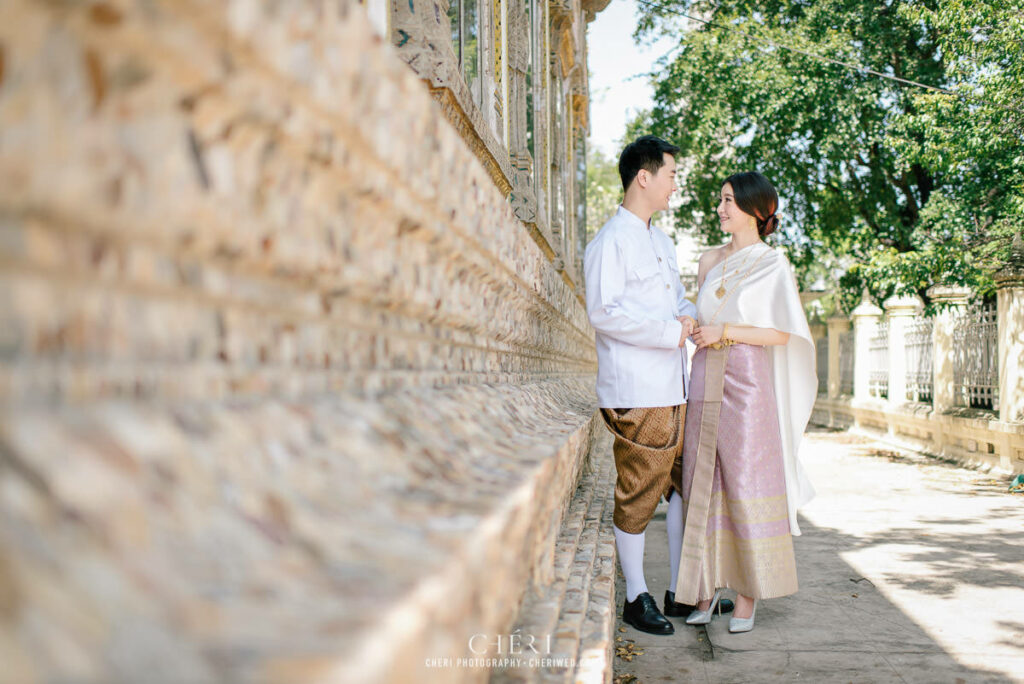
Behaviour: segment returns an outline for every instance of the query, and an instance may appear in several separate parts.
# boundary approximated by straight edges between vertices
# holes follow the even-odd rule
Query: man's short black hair
[[[664,154],[668,154],[674,157],[680,152],[678,147],[654,135],[644,135],[625,147],[620,156],[618,167],[624,192],[636,177],[642,168],[655,175],[664,164]]]

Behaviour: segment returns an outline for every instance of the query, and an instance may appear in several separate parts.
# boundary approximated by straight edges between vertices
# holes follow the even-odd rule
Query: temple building
[[[585,38],[587,21],[608,4],[608,0],[553,2],[530,0],[524,2],[461,0],[454,2],[397,2],[369,4],[370,14],[379,17],[376,23],[397,48],[401,57],[425,82],[447,118],[487,170],[495,186],[510,200],[514,211],[568,282],[580,292],[586,219],[585,213],[586,141],[589,97]]]

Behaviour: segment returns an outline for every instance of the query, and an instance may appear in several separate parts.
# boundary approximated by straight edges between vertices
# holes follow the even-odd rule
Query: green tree
[[[600,228],[615,211],[622,198],[622,189],[616,161],[604,153],[598,148],[592,147],[588,151],[586,176],[587,180],[586,197],[587,241],[591,240]]]
[[[1004,260],[1014,233],[1024,232],[1024,64],[1019,56],[1024,49],[1024,6],[1018,1],[946,0],[934,9],[914,4],[903,4],[898,9],[907,19],[933,27],[944,58],[946,85],[960,97],[950,97],[942,93],[916,92],[913,111],[895,121],[889,138],[903,161],[931,169],[943,182],[922,212],[915,236],[922,255],[941,254],[952,248],[963,251],[980,273],[976,283],[983,292],[991,287],[990,275]]]
[[[964,283],[983,291],[991,286],[991,266],[1009,250],[1009,233],[1021,227],[1022,130],[1019,116],[1006,107],[1021,103],[1021,23],[1019,2],[988,0],[983,13],[973,11],[978,2],[878,2],[863,0],[724,0],[668,0],[644,10],[639,36],[660,32],[681,36],[678,50],[654,72],[655,106],[641,126],[680,145],[689,170],[678,212],[681,223],[695,225],[710,241],[721,237],[713,209],[722,179],[736,170],[757,169],[774,181],[785,201],[779,242],[787,247],[805,286],[821,278],[837,282],[845,309],[854,306],[865,288],[878,301],[896,293],[925,295],[934,283]],[[959,98],[871,75],[778,46],[787,46],[935,87],[952,88],[965,97]],[[722,29],[681,19],[677,11],[707,19]]]

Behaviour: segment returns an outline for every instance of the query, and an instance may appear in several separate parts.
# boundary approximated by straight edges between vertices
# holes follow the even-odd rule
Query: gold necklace
[[[725,304],[735,291],[747,278],[750,275],[761,259],[773,250],[766,246],[759,256],[750,267],[721,300],[718,307],[708,322],[702,325],[713,325],[718,316]]]
[[[727,268],[728,256],[723,264],[722,277],[718,288],[716,289],[715,294],[718,299],[722,299],[726,293],[726,289],[725,284],[727,280]],[[750,256],[750,252],[748,252],[740,266],[736,268],[733,274],[735,276],[746,264]]]

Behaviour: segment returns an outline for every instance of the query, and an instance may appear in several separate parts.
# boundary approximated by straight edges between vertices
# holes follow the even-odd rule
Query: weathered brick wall
[[[592,337],[582,307],[411,71],[373,33],[355,2],[150,0],[48,2],[5,0],[0,5],[0,663],[0,681],[342,681],[357,670],[365,681],[479,679],[486,670],[420,672],[424,656],[462,656],[470,634],[509,626],[528,577],[543,583],[561,511],[595,438]]]

